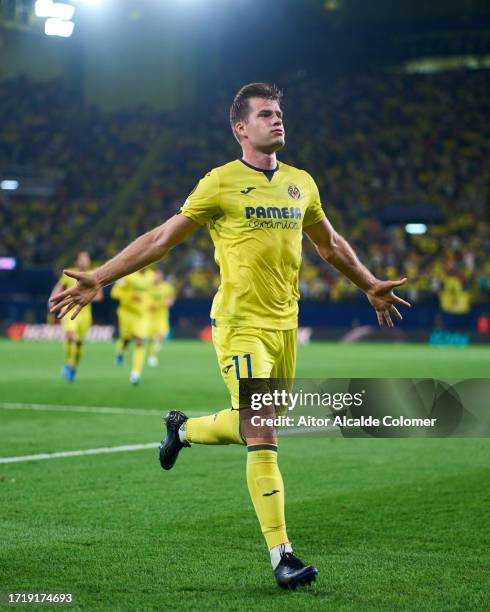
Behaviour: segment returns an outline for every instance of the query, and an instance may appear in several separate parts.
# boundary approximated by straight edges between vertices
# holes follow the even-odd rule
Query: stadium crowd
[[[490,181],[490,72],[475,72],[456,72],[420,76],[393,74],[351,77],[325,84],[299,75],[284,82],[286,98],[284,106],[288,145],[278,158],[309,171],[317,182],[328,215],[335,227],[353,243],[363,261],[382,277],[408,276],[407,294],[413,302],[439,296],[443,308],[463,313],[476,301],[489,299],[490,259],[489,217]],[[49,198],[16,196],[3,191],[0,200],[0,255],[14,255],[28,264],[64,264],[63,258],[73,245],[90,249],[95,259],[103,259],[119,250],[129,240],[160,222],[178,210],[197,180],[210,168],[237,157],[240,152],[232,137],[227,119],[229,96],[224,95],[211,114],[200,116],[191,127],[183,125],[173,116],[145,110],[111,114],[85,108],[58,83],[31,83],[21,80],[0,83],[0,111],[4,120],[0,128],[2,168],[17,167],[35,169],[37,173],[56,171],[62,174],[55,195]],[[185,297],[206,297],[214,293],[219,280],[208,233],[199,231],[189,242],[170,254],[166,268]],[[357,289],[318,258],[311,247],[306,244],[301,281],[302,296],[314,299],[355,299]],[[143,173],[132,198],[117,209],[113,204],[164,131],[171,143],[149,173]],[[420,210],[430,212],[427,234],[409,235],[405,230],[406,220],[421,221]]]

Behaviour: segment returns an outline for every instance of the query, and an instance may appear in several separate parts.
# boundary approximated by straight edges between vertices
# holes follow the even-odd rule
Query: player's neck
[[[274,170],[277,166],[277,161],[275,153],[268,154],[252,149],[247,150],[243,149],[242,159],[247,163],[257,168],[264,170]]]

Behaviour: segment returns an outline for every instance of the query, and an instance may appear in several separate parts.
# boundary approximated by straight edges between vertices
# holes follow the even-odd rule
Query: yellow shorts
[[[295,374],[296,360],[297,329],[285,330],[270,330],[244,327],[234,328],[212,326],[212,333],[213,343],[215,348],[222,377],[230,393],[233,408],[238,409],[239,405],[239,378],[278,378],[293,379]]]
[[[169,321],[168,316],[159,315],[157,316],[151,316],[149,320],[148,332],[148,336],[152,338],[159,336],[166,337],[169,332]]]
[[[119,335],[122,340],[130,340],[133,338],[146,338],[148,335],[148,318],[131,314],[122,314],[118,313],[118,319]]]
[[[70,320],[69,316],[73,313],[70,313],[61,321],[62,327],[65,333],[71,333],[75,335],[79,340],[83,340],[86,336],[92,324],[92,318],[91,313],[85,314],[83,309],[75,320]]]

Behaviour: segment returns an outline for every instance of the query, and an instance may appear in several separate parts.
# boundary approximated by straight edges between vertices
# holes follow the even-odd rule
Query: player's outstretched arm
[[[385,319],[388,327],[394,327],[390,312],[399,320],[403,319],[395,304],[411,307],[410,303],[397,296],[393,291],[397,287],[406,283],[406,278],[390,281],[383,281],[376,278],[361,262],[352,248],[344,238],[337,233],[325,216],[321,221],[305,228],[305,232],[315,245],[320,256],[332,265],[366,293],[368,299],[376,312],[379,325],[383,326]]]
[[[184,240],[200,226],[186,216],[178,214],[159,226],[136,239],[117,255],[91,273],[64,271],[66,275],[76,279],[77,283],[70,288],[52,295],[49,301],[51,312],[59,311],[58,317],[62,318],[69,312],[74,309],[71,319],[75,318],[83,307],[94,300],[99,295],[102,288],[120,278],[145,267],[159,260],[167,254],[169,250]]]

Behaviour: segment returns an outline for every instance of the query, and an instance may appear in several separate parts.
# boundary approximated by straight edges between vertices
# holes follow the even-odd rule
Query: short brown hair
[[[235,130],[236,123],[247,119],[250,110],[248,100],[255,97],[260,98],[277,101],[281,103],[283,92],[276,85],[267,83],[251,83],[242,87],[235,96],[232,104],[230,108],[230,122],[233,133],[236,139],[241,142]]]

